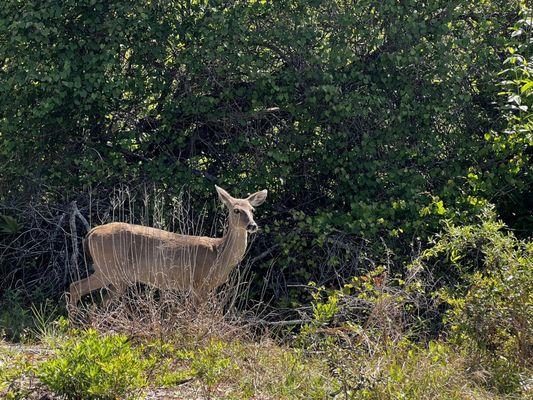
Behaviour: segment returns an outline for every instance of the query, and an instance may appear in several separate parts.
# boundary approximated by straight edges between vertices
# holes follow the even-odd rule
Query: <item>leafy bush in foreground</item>
[[[424,252],[418,261],[424,264],[424,268],[440,264],[440,268],[459,271],[464,281],[463,286],[441,291],[441,295],[451,307],[446,318],[454,338],[460,345],[468,348],[470,356],[479,367],[487,369],[490,375],[489,383],[504,392],[519,391],[522,383],[531,373],[533,354],[533,245],[531,241],[519,240],[510,232],[505,231],[505,225],[496,219],[492,210],[485,210],[480,222],[474,225],[460,226],[449,225],[431,248]]]
[[[146,385],[145,370],[147,366],[147,362],[143,360],[141,351],[133,347],[125,335],[107,335],[103,336],[93,330],[88,330],[72,337],[62,343],[54,357],[38,366],[36,374],[45,385],[55,393],[69,399],[77,400],[131,398],[134,391]]]
[[[518,239],[496,218],[492,209],[488,207],[481,212],[477,223],[460,226],[448,222],[442,234],[436,236],[431,245],[406,268],[406,275],[391,277],[387,268],[382,266],[361,276],[355,277],[340,289],[314,288],[311,322],[302,329],[299,336],[300,342],[307,350],[321,351],[345,389],[363,395],[368,388],[368,398],[387,398],[386,393],[396,398],[388,389],[396,388],[402,392],[401,398],[426,398],[429,388],[438,386],[447,387],[447,380],[458,380],[457,385],[449,387],[444,398],[461,398],[460,382],[470,381],[471,387],[490,389],[503,394],[524,395],[529,390],[527,381],[533,370],[533,242]],[[425,343],[428,335],[435,337],[436,332],[446,333],[451,340],[438,343],[429,342],[429,348],[412,343]],[[382,357],[378,362],[393,369],[370,372],[373,357]],[[424,375],[417,372],[416,364],[427,364],[429,370],[434,369],[434,373]],[[444,314],[443,328],[431,329],[433,324],[440,323]],[[455,351],[462,357],[448,357]],[[461,368],[462,372],[454,373],[453,368]],[[434,281],[435,276],[448,277]],[[403,354],[398,358],[392,357],[396,353]],[[381,356],[375,354],[381,352],[386,352]],[[441,357],[443,351],[448,355]]]

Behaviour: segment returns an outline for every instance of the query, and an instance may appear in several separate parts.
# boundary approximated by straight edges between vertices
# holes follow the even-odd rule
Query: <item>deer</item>
[[[228,210],[227,227],[222,237],[216,238],[201,236],[184,235],[150,227],[126,223],[114,222],[92,228],[83,240],[84,253],[92,258],[94,272],[86,278],[71,283],[69,290],[70,304],[76,306],[83,296],[99,289],[112,287],[119,296],[131,285],[139,282],[159,289],[167,288],[192,295],[194,303],[204,303],[210,294],[227,281],[231,273],[243,259],[247,248],[248,234],[256,233],[259,229],[254,219],[255,207],[261,205],[267,197],[267,190],[262,190],[242,199],[232,197],[227,191],[215,185],[220,200]]]

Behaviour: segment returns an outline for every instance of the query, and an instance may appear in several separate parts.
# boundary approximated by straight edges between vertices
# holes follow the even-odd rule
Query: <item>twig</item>
[[[77,238],[77,232],[75,220],[76,216],[76,210],[79,215],[79,211],[77,205],[74,200],[71,204],[71,208],[70,221],[69,219],[71,238],[72,248],[72,252],[70,260],[70,264],[71,270],[78,271],[78,263],[77,261],[79,253]]]
[[[276,326],[281,326],[300,325],[305,324],[310,322],[310,320],[306,319],[299,319],[295,320],[290,320],[274,321],[260,320],[256,320],[253,322],[265,325]]]
[[[87,220],[80,212],[77,206],[76,202],[73,202],[73,212],[81,221],[85,228],[87,232],[91,229],[90,226],[90,225]]]
[[[268,249],[263,252],[257,256],[253,258],[249,261],[250,264],[254,264],[254,263],[263,259],[270,255],[279,245],[277,244],[275,244]]]

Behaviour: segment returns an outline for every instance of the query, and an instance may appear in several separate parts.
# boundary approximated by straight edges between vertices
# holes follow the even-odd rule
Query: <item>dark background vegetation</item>
[[[267,187],[268,202],[257,211],[256,220],[263,228],[249,252],[255,286],[250,295],[258,297],[263,288],[280,305],[301,300],[301,285],[312,281],[331,286],[387,260],[394,273],[404,274],[404,267],[442,227],[443,219],[467,224],[490,202],[520,238],[531,234],[531,167],[529,163],[531,132],[531,86],[520,92],[527,67],[520,60],[504,63],[515,55],[531,59],[530,24],[518,28],[520,2],[512,0],[350,1],[208,1],[6,0],[0,9],[0,290],[3,301],[17,290],[27,299],[60,296],[72,279],[71,202],[93,226],[111,219],[113,191],[124,185],[140,198],[148,186],[170,201],[183,190],[191,194],[195,211],[207,204],[210,218],[217,218],[214,183],[238,197]],[[454,279],[449,270],[436,269],[437,278]],[[81,239],[86,229],[76,216],[76,231]]]

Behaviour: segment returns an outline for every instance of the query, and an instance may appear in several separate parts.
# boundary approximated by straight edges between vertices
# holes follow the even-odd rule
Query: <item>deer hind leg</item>
[[[128,287],[126,283],[119,281],[115,281],[110,284],[112,288],[112,289],[108,291],[103,302],[103,307],[106,308],[111,304],[112,304],[112,300],[115,299],[120,300],[121,297],[125,294],[127,287]]]
[[[204,289],[197,289],[195,290],[193,289],[190,294],[190,297],[192,301],[192,305],[193,307],[198,309],[204,307],[208,302],[210,298],[210,292]]]
[[[70,286],[69,290],[70,294],[70,303],[75,306],[82,296],[91,292],[97,289],[99,289],[107,285],[107,283],[98,273],[94,273],[88,277],[76,282],[73,282]]]

